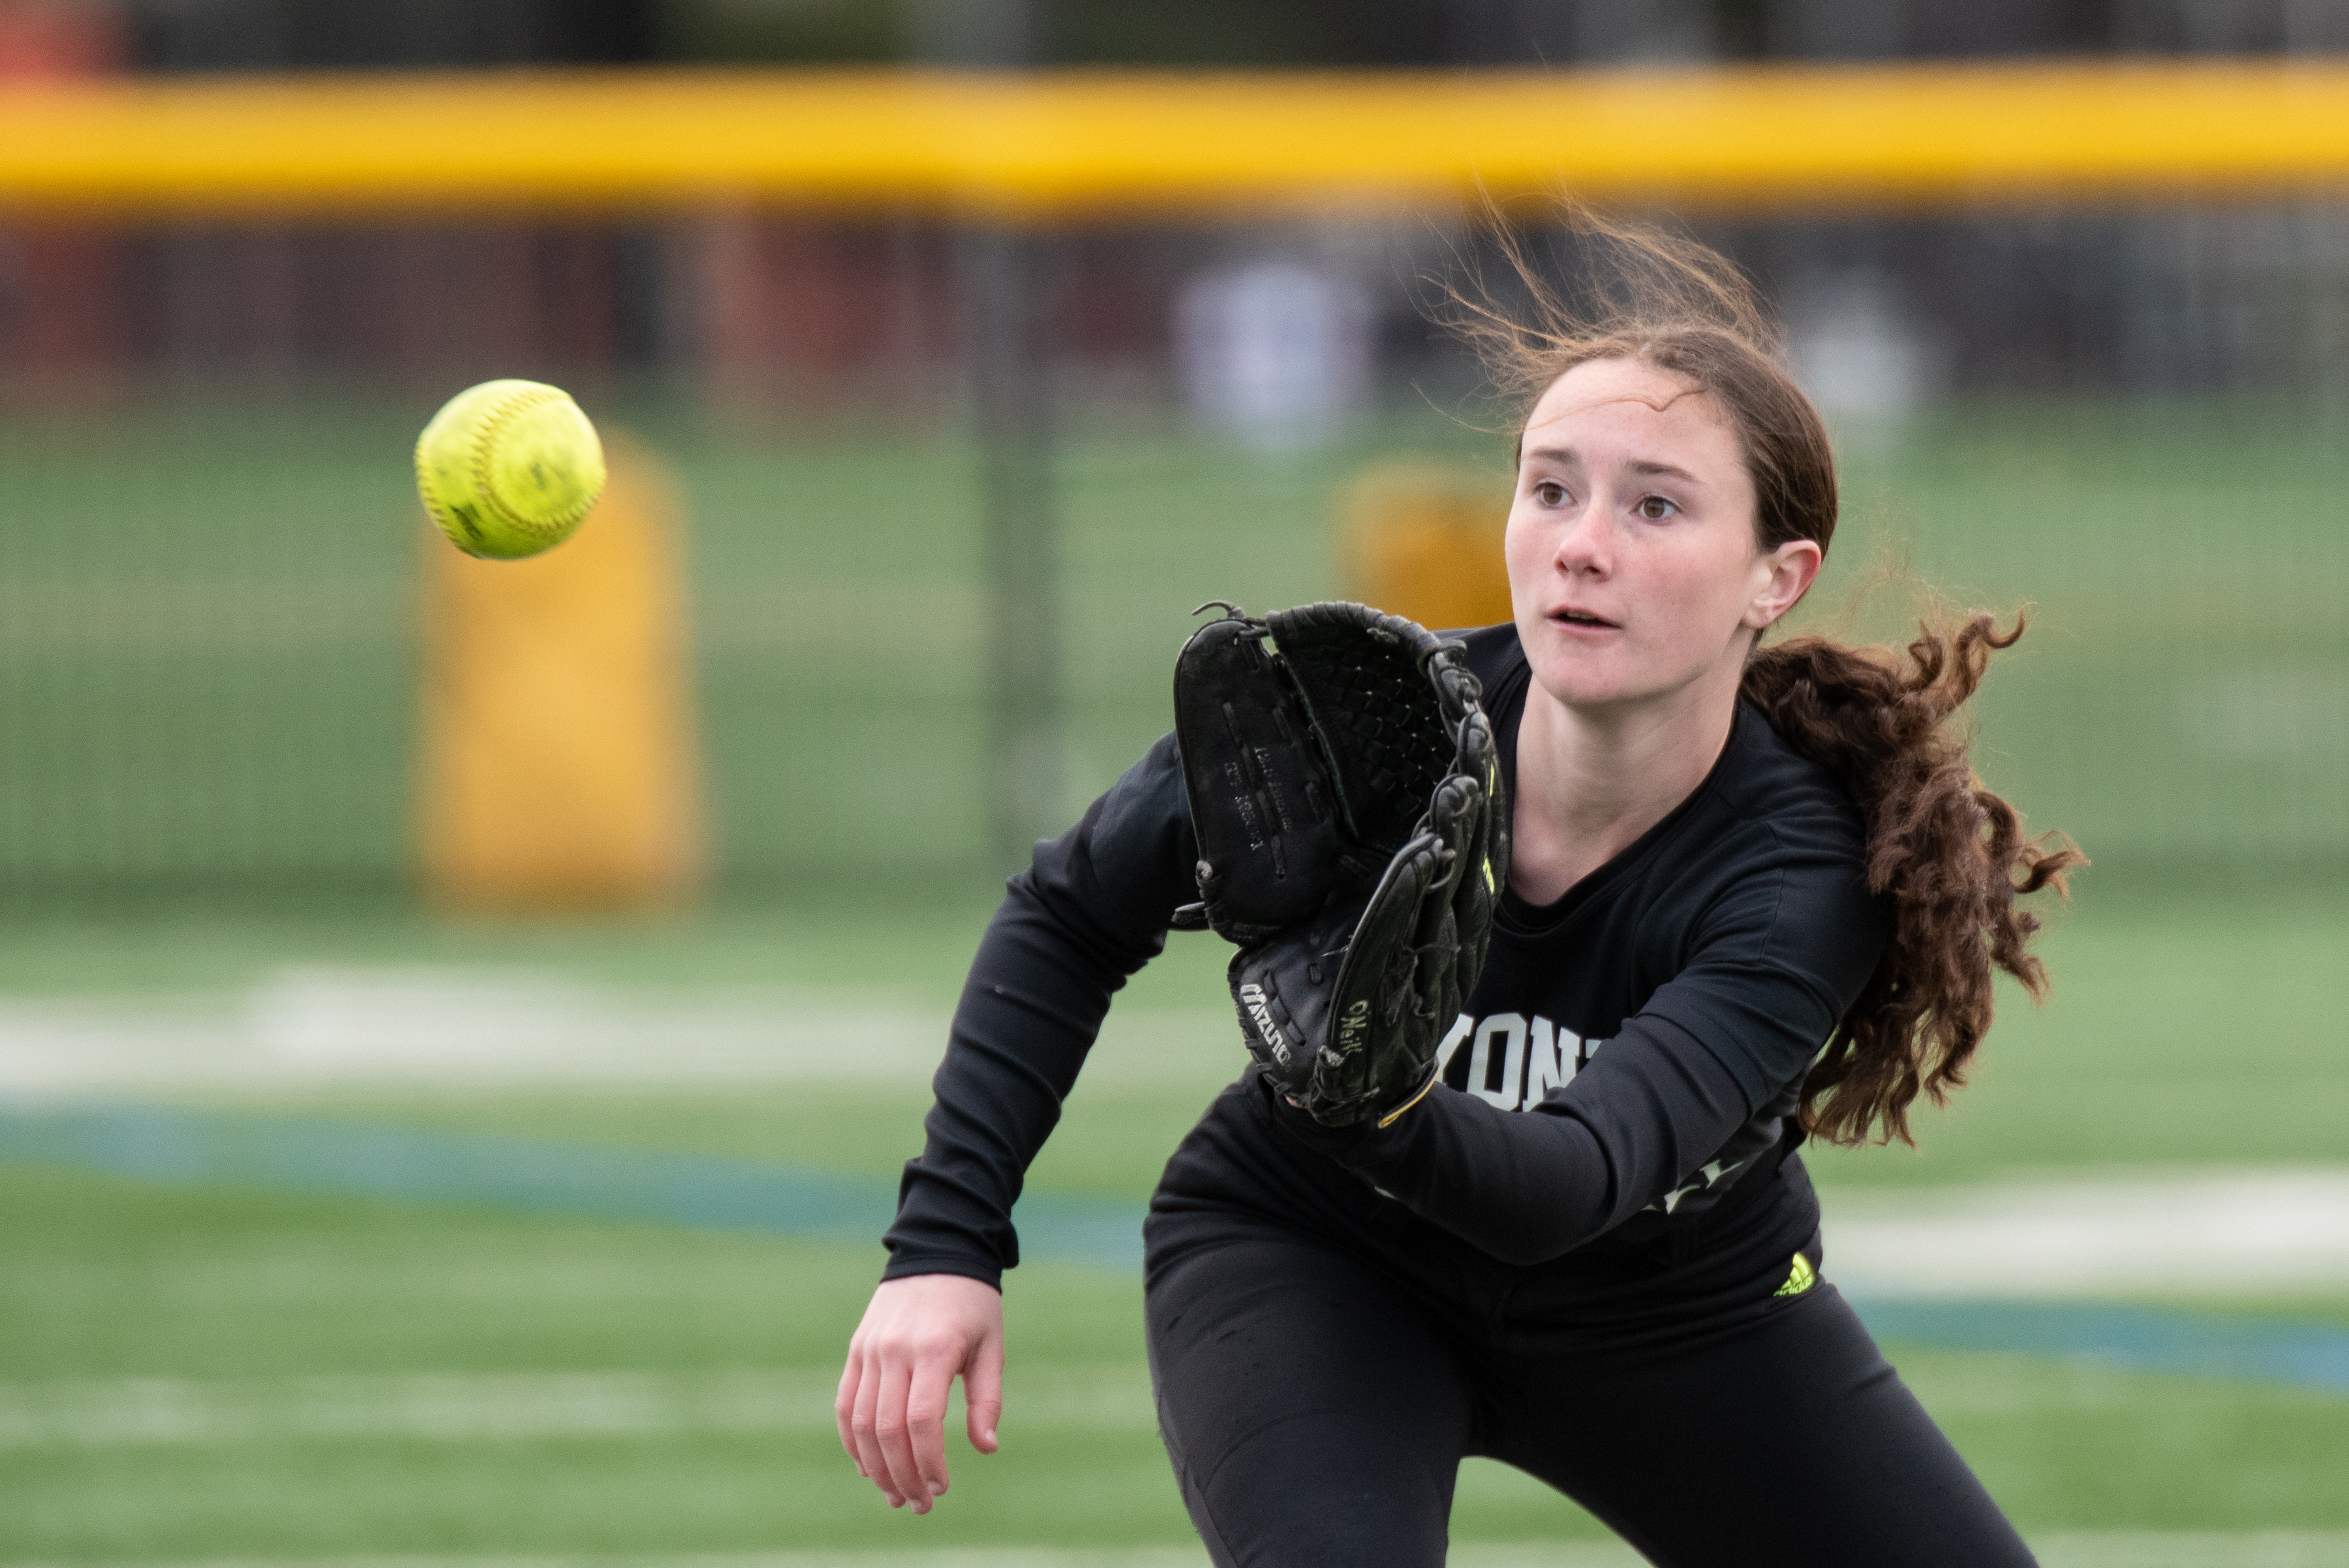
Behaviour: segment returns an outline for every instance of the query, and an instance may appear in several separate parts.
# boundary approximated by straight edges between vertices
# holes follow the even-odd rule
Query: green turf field
[[[23,1165],[0,1168],[0,1563],[322,1559],[383,1554],[564,1555],[1180,1546],[1186,1532],[1151,1428],[1135,1280],[1113,1270],[1038,1262],[1013,1275],[1005,1452],[984,1459],[957,1446],[957,1489],[926,1521],[892,1516],[841,1458],[826,1424],[830,1379],[878,1263],[877,1248],[233,1189],[162,1187]],[[1925,1149],[1825,1156],[1816,1165],[1832,1190],[2054,1172],[2340,1162],[2349,1076],[2335,1023],[2349,1007],[2349,918],[2317,908],[2100,903],[2091,893],[2048,942],[2058,992],[2044,1013],[2012,1001],[1975,1090],[1923,1129]],[[2349,1395],[1909,1345],[1895,1357],[2002,1501],[2058,1562],[2330,1563],[2349,1560]],[[19,931],[1,1002],[16,1007],[102,985],[114,998],[233,995],[285,965],[571,975],[654,999],[715,992],[891,1000],[919,1014],[946,1007],[978,906],[947,911],[728,918],[656,928],[466,928],[228,919]],[[768,1083],[762,1085],[182,1092],[181,1097],[285,1114],[735,1157],[887,1176],[918,1138],[918,1082]],[[1215,1017],[1216,944],[1196,938],[1141,976],[1033,1181],[1046,1191],[1134,1199],[1237,1052]],[[1600,1541],[1586,1515],[1509,1473],[1479,1461],[1464,1471],[1455,1528],[1462,1542]],[[2306,1293],[2220,1302],[2215,1311],[2349,1325],[2349,1294]]]

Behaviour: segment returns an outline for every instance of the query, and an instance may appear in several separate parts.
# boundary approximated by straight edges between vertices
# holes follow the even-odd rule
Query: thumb
[[[1002,1406],[1003,1342],[999,1334],[989,1334],[979,1340],[963,1371],[969,1439],[973,1447],[982,1453],[994,1453],[998,1449],[997,1427]]]

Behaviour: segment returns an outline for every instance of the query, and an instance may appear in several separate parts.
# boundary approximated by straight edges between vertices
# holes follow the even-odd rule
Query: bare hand
[[[1003,1315],[1000,1293],[984,1282],[958,1275],[931,1273],[885,1282],[877,1288],[851,1344],[834,1406],[841,1441],[861,1473],[874,1482],[894,1508],[911,1502],[916,1514],[926,1513],[948,1485],[942,1430],[951,1383],[957,1375],[964,1378],[969,1441],[980,1453],[995,1452],[1001,1402]]]

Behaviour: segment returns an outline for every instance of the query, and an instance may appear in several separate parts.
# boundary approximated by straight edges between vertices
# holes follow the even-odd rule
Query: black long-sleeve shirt
[[[1639,1244],[1694,1220],[1758,1164],[1790,1152],[1795,1094],[1811,1061],[1875,969],[1889,932],[1889,912],[1864,887],[1865,827],[1857,807],[1826,774],[1784,745],[1755,711],[1741,705],[1723,753],[1701,785],[1662,821],[1550,906],[1504,895],[1485,971],[1444,1044],[1443,1085],[1385,1130],[1323,1129],[1300,1114],[1275,1110],[1281,1128],[1427,1220],[1505,1263],[1537,1265],[1592,1244]],[[1016,878],[981,943],[957,1010],[922,1155],[906,1166],[885,1278],[947,1272],[995,1282],[1019,1258],[1009,1214],[1025,1170],[1056,1120],[1117,988],[1163,947],[1174,909],[1195,898],[1195,850],[1175,745],[1165,737]],[[1513,627],[1469,633],[1470,663],[1484,682],[1510,783],[1529,676]],[[1806,1183],[1785,1191],[1812,1204]]]

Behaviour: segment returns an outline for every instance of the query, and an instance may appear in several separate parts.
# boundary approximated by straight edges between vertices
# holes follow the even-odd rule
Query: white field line
[[[828,1367],[675,1373],[642,1371],[352,1376],[260,1379],[134,1378],[0,1384],[0,1451],[373,1440],[450,1443],[557,1438],[624,1439],[697,1435],[799,1435],[832,1432],[836,1373]],[[2035,1417],[2209,1404],[2215,1416],[2240,1405],[2238,1386],[2217,1380],[2184,1380],[1993,1353],[1904,1356],[1903,1377],[1935,1415]],[[1061,1430],[1145,1433],[1154,1430],[1154,1408],[1144,1369],[1129,1364],[1020,1366],[1007,1368],[1004,1437],[1015,1442],[1022,1431]],[[2333,1398],[2271,1390],[2270,1398]],[[958,1386],[948,1424],[961,1421]]]
[[[838,1374],[823,1368],[685,1375],[634,1371],[529,1374],[436,1374],[234,1381],[154,1378],[0,1385],[0,1450],[376,1439],[441,1442],[550,1438],[641,1438],[688,1434],[790,1434],[835,1431],[832,1407]],[[1019,1371],[1016,1401],[1002,1427],[1008,1439],[1022,1429],[1153,1430],[1155,1417],[1146,1376],[1140,1367],[1040,1366]]]
[[[0,1002],[0,1098],[212,1089],[519,1085],[648,1085],[747,1082],[883,1082],[920,1093],[939,1062],[947,1035],[947,1016],[885,999],[856,1002],[842,993],[767,991],[670,995],[584,985],[527,972],[390,968],[287,970],[241,998],[80,999]],[[1246,1064],[1237,1026],[1225,1012],[1132,1012],[1113,1016],[1087,1070],[1088,1082],[1215,1087]]]
[[[2349,1170],[2322,1168],[2061,1180],[1882,1192],[1830,1189],[1824,1195],[1826,1275],[1855,1294],[1932,1296],[2057,1296],[2107,1292],[2266,1292],[2349,1287]]]
[[[854,1006],[836,993],[748,992],[685,998],[581,985],[523,972],[349,968],[285,971],[240,1001],[0,1002],[0,1102],[212,1089],[266,1093],[377,1087],[864,1083],[922,1093],[944,1049],[946,1017],[886,1001]],[[1827,1275],[1859,1294],[2061,1296],[2111,1292],[2244,1293],[2349,1288],[2349,1170],[2338,1168],[1871,1191],[1827,1191]],[[1224,1012],[1113,1012],[1079,1088],[1208,1095],[1243,1064],[1236,1025]]]
[[[878,1552],[799,1552],[680,1555],[384,1556],[296,1559],[119,1560],[62,1562],[0,1561],[0,1568],[1206,1568],[1206,1557],[1197,1548],[1170,1547],[1098,1551],[1013,1547]],[[2033,1534],[2030,1541],[2043,1568],[2349,1568],[2349,1532],[2274,1531],[2234,1533],[2205,1532],[2067,1532]],[[1448,1554],[1450,1568],[1637,1568],[1645,1561],[1623,1545],[1609,1542],[1561,1542],[1513,1543],[1457,1542]]]

